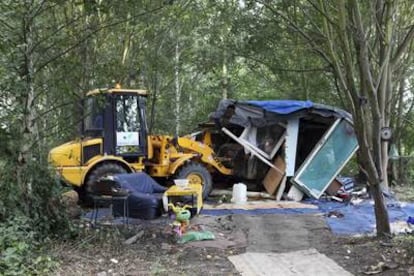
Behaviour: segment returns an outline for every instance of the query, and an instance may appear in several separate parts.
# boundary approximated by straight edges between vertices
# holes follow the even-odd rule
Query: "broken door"
[[[293,179],[294,183],[298,184],[303,191],[314,198],[319,198],[332,181],[338,174],[358,148],[358,143],[352,125],[345,119],[337,119],[327,132],[318,143],[297,172]]]

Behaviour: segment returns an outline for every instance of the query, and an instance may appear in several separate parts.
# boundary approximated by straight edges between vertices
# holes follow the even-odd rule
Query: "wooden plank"
[[[267,192],[272,195],[275,193],[283,178],[285,174],[286,165],[285,162],[282,157],[278,156],[277,156],[272,164],[280,170],[275,170],[271,168],[270,168],[265,177],[263,180],[263,184]]]
[[[276,201],[280,201],[283,195],[285,188],[286,188],[287,176],[285,175],[282,180],[278,188],[276,195]]]

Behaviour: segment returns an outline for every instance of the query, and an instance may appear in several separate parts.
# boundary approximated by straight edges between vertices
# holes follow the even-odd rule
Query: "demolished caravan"
[[[210,116],[210,127],[219,131],[211,131],[211,143],[218,158],[225,166],[233,169],[233,174],[243,179],[258,180],[262,182],[268,193],[273,194],[279,199],[284,191],[288,191],[288,197],[301,201],[303,193],[316,199],[321,196],[351,158],[358,148],[351,115],[345,111],[337,108],[308,101],[276,100],[266,101],[239,101],[227,99],[221,101],[217,109]]]

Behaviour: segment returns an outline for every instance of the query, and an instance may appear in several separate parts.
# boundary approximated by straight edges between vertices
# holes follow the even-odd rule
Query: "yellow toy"
[[[180,236],[184,233],[185,233],[187,226],[188,228],[190,217],[191,219],[191,214],[190,210],[187,209],[192,207],[188,205],[181,206],[175,206],[175,205],[171,203],[167,205],[171,208],[175,215],[175,220],[172,224],[173,230]]]

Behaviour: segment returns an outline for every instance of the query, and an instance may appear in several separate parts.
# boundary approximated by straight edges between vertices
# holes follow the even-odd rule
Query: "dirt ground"
[[[196,230],[208,230],[214,233],[216,239],[209,241],[200,241],[178,244],[169,224],[171,220],[167,217],[149,221],[142,221],[129,227],[119,226],[102,226],[95,229],[81,223],[82,235],[74,242],[61,243],[52,249],[53,254],[62,262],[56,273],[60,275],[97,275],[101,276],[112,275],[240,275],[227,257],[245,252],[287,252],[304,249],[314,248],[335,261],[345,269],[355,275],[414,275],[414,239],[411,239],[411,250],[407,245],[407,241],[410,237],[397,237],[387,240],[378,240],[372,237],[348,237],[334,236],[326,224],[323,216],[319,214],[295,215],[272,214],[257,216],[242,215],[212,216],[198,216],[191,221],[191,226]],[[136,240],[125,243],[131,237]]]

